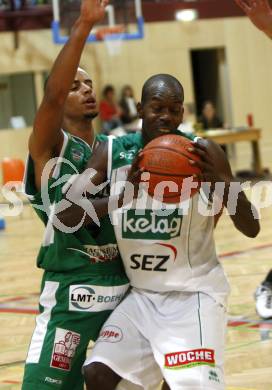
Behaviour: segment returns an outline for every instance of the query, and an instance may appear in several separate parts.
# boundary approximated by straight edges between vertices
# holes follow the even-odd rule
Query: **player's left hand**
[[[217,144],[212,141],[208,140],[201,139],[196,142],[192,142],[192,147],[188,147],[188,151],[194,153],[200,157],[199,161],[188,160],[192,166],[196,166],[200,168],[201,173],[195,177],[202,182],[210,182],[214,184],[217,182],[222,182],[229,183],[233,180],[233,176],[230,165],[227,158],[225,153],[221,147]]]
[[[234,0],[237,4],[245,13],[249,17],[252,22],[259,30],[263,31],[272,37],[272,10],[269,4],[269,0]]]
[[[105,9],[109,2],[109,0],[82,0],[80,14],[81,21],[88,22],[86,23],[94,24],[100,21],[104,18],[105,14]]]

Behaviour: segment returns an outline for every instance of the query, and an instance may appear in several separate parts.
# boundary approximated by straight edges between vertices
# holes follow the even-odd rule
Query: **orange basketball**
[[[140,166],[145,172],[149,172],[150,176],[148,190],[149,195],[166,203],[178,203],[187,199],[195,194],[199,189],[200,185],[199,181],[192,177],[195,174],[200,174],[200,168],[190,165],[189,159],[197,161],[200,158],[195,154],[189,152],[187,147],[192,147],[191,141],[180,135],[170,134],[156,138],[147,144],[143,150],[143,156],[140,162]],[[185,178],[191,178],[189,179],[184,182]]]

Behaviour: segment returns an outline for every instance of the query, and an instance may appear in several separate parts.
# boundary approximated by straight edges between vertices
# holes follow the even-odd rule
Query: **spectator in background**
[[[100,103],[99,112],[100,110],[100,115],[102,122],[102,132],[105,134],[109,134],[111,130],[116,128],[122,126],[121,117],[122,112],[121,109],[116,101],[115,90],[112,85],[106,85],[102,93],[103,99]]]
[[[216,110],[214,104],[210,101],[205,101],[203,105],[202,110],[202,114],[198,120],[198,124],[202,125],[201,126],[201,130],[205,130],[223,128],[223,122],[216,114]],[[226,154],[227,154],[227,146],[225,145],[220,145]]]
[[[199,119],[198,122],[202,125],[202,129],[205,130],[211,129],[222,128],[223,127],[223,123],[221,119],[216,115],[216,110],[214,104],[210,101],[205,101],[203,105],[202,110],[202,114]]]
[[[128,85],[127,85],[122,88],[120,106],[122,110],[122,114],[121,118],[123,123],[125,124],[129,124],[136,120],[138,116],[137,109],[137,104],[134,95],[132,87]]]

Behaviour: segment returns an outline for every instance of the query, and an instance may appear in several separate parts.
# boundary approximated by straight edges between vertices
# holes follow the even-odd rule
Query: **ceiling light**
[[[196,9],[186,9],[184,10],[180,10],[176,12],[175,16],[176,20],[186,22],[188,22],[196,20],[198,17],[198,13]]]

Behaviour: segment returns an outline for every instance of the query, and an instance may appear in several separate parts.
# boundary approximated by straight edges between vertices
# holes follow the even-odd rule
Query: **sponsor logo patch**
[[[113,310],[120,302],[123,298],[127,290],[129,285],[125,284],[120,286],[113,286],[107,287],[91,285],[71,285],[69,289],[69,311],[82,311],[95,312],[107,310]]]
[[[131,263],[130,265],[130,269],[136,270],[149,271],[168,272],[169,259],[173,265],[175,261],[177,256],[177,250],[175,246],[169,244],[161,243],[155,243],[155,245],[159,245],[163,248],[165,252],[171,254],[163,254],[163,250],[159,255],[149,254],[145,252],[149,249],[143,248],[145,253],[137,253],[130,256]]]
[[[71,363],[76,351],[76,349],[80,342],[80,334],[64,329],[60,328],[56,328],[56,332],[50,366],[56,368],[67,371],[71,371]]]
[[[136,150],[134,149],[132,149],[126,152],[122,151],[123,152],[120,152],[119,156],[122,161],[124,159],[129,160],[133,160],[135,156],[136,152]]]
[[[174,238],[180,236],[181,227],[182,223],[182,217],[178,213],[178,209],[175,209],[170,215],[166,215],[162,216],[157,214],[154,210],[145,210],[141,211],[132,209],[126,212],[122,213],[122,237],[129,239],[161,240],[169,240]]]
[[[121,341],[123,339],[123,335],[122,331],[119,327],[111,325],[106,325],[108,326],[103,327],[99,335],[99,337],[97,341],[104,342],[116,343]]]
[[[103,245],[99,246],[95,245],[84,245],[84,247],[91,258],[91,263],[98,263],[103,262],[112,261],[116,260],[119,256],[119,252],[117,244],[106,244],[108,245]]]
[[[52,378],[48,377],[45,377],[45,382],[51,383],[53,384],[60,385],[62,384],[62,380]]]
[[[205,365],[214,366],[215,364],[214,354],[214,350],[208,349],[197,349],[193,350],[170,353],[165,355],[165,368],[170,369],[174,369],[189,368],[195,366],[201,365]]]
[[[83,160],[84,154],[84,149],[80,146],[75,147],[71,148],[71,153],[72,159],[76,162],[81,162]]]

